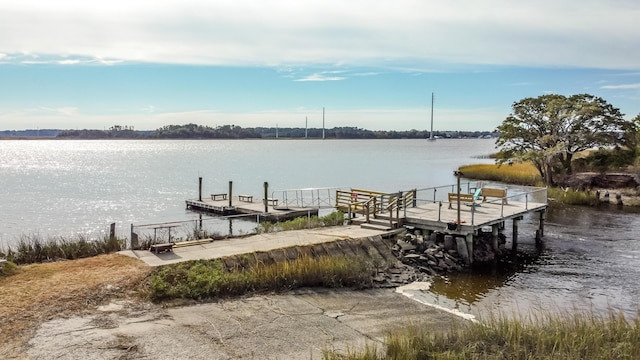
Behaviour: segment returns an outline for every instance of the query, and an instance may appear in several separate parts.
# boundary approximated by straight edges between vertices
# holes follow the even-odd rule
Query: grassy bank
[[[640,359],[640,320],[628,321],[621,316],[612,315],[603,317],[591,314],[567,314],[542,316],[526,320],[495,318],[479,323],[456,327],[447,332],[435,331],[431,329],[413,327],[401,332],[391,334],[386,337],[384,351],[369,345],[363,352],[354,352],[345,356],[327,352],[324,359],[349,359],[354,360],[393,359],[397,360],[410,359],[574,359]]]
[[[189,299],[196,299],[236,296],[256,292],[286,290],[301,287],[370,287],[372,275],[374,271],[373,265],[359,257],[318,257],[304,256],[295,260],[279,262],[272,264],[257,263],[244,267],[238,267],[234,269],[227,269],[221,259],[191,261],[160,267],[150,278],[150,296],[152,300]]]

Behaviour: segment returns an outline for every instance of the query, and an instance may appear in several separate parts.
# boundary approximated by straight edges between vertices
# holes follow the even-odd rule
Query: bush
[[[0,265],[0,278],[10,276],[15,274],[19,271],[19,267],[14,263],[10,261],[6,261],[3,265]]]

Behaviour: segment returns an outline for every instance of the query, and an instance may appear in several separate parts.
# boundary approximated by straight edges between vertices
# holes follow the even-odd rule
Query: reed
[[[319,257],[303,256],[294,260],[278,262],[272,264],[256,263],[231,269],[227,269],[221,259],[191,261],[160,267],[150,278],[150,296],[153,301],[175,299],[197,299],[225,297],[263,291],[279,291],[308,286],[337,287],[371,287],[371,277],[374,270],[374,266],[360,257]]]
[[[359,355],[349,354],[350,359],[480,359],[640,359],[640,319],[629,321],[623,315],[612,313],[603,316],[587,313],[574,314],[553,314],[534,316],[524,319],[516,319],[504,317],[491,317],[482,323],[472,323],[461,325],[453,325],[449,331],[437,331],[423,327],[409,327],[404,331],[391,334],[386,337],[384,352],[378,357],[371,357],[380,350],[367,347]],[[333,355],[326,355],[324,359],[334,359]]]
[[[71,260],[88,257],[120,251],[124,248],[125,240],[106,236],[101,239],[92,240],[82,235],[78,235],[76,239],[72,239],[60,236],[58,237],[43,238],[38,235],[22,235],[15,247],[7,246],[0,251],[0,255],[13,262],[20,265],[25,264],[48,262],[62,260]]]
[[[468,165],[459,167],[459,171],[463,174],[465,178],[482,180],[495,181],[513,184],[533,186],[539,186],[543,183],[539,173],[533,164],[529,163],[514,163],[512,164],[482,164]]]

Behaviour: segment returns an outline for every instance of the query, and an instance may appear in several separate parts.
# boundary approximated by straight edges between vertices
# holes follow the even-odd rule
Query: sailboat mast
[[[431,108],[431,125],[430,136],[430,140],[432,140],[434,139],[433,128],[433,114],[434,98],[434,94],[432,91]]]

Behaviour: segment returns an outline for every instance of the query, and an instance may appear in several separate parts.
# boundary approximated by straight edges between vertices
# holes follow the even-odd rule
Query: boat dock
[[[264,194],[258,198],[251,195],[232,195],[232,182],[229,182],[229,191],[225,193],[215,193],[203,198],[201,184],[199,200],[185,200],[188,209],[222,215],[243,214],[257,215],[259,221],[280,221],[301,217],[318,215],[319,209],[339,210],[345,214],[346,222],[368,229],[387,231],[403,227],[412,230],[420,230],[423,235],[429,236],[433,233],[457,244],[459,252],[473,254],[473,241],[481,235],[492,237],[492,245],[497,251],[499,234],[505,229],[508,221],[512,222],[512,248],[516,252],[518,240],[518,223],[526,216],[533,216],[540,221],[535,234],[536,242],[540,242],[544,234],[544,222],[547,206],[547,188],[518,186],[507,187],[502,185],[471,181],[462,183],[459,178],[457,184],[421,189],[414,189],[392,193],[350,188],[309,188],[305,189],[269,191],[268,183],[264,182]]]

